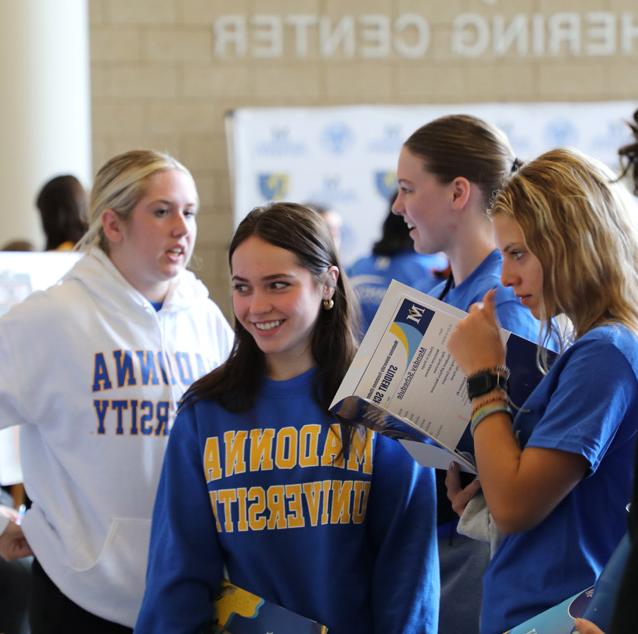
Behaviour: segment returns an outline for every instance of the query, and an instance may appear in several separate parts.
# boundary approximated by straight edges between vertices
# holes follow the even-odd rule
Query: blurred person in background
[[[29,240],[23,239],[17,239],[15,240],[11,240],[5,243],[0,249],[0,251],[13,252],[26,252],[35,251],[35,247]]]
[[[403,219],[392,212],[391,207],[398,192],[394,192],[390,199],[390,208],[382,226],[382,233],[380,239],[374,243],[371,255],[360,258],[349,268],[348,273],[352,286],[358,297],[361,309],[360,318],[361,337],[367,331],[389,285],[393,279],[424,292],[428,291],[446,277],[447,259],[443,253],[425,254],[416,252],[407,226]]]
[[[343,219],[341,215],[335,208],[325,205],[313,202],[305,203],[305,206],[317,212],[321,217],[328,227],[330,235],[332,236],[337,252],[339,252],[341,245],[342,237]]]
[[[42,187],[36,199],[36,205],[39,211],[46,240],[45,250],[50,251],[54,250],[63,251],[71,250],[87,230],[87,194],[83,186],[75,176],[69,175],[62,175],[51,179]]]

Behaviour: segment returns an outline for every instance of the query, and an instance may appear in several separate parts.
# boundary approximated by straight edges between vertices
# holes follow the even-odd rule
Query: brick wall
[[[223,121],[224,112],[242,106],[301,105],[327,105],[361,103],[460,103],[478,101],[523,101],[636,99],[638,94],[638,36],[630,54],[572,55],[565,45],[557,55],[537,57],[509,55],[503,58],[488,52],[476,58],[463,58],[453,53],[451,23],[462,12],[476,12],[483,16],[598,11],[608,12],[637,11],[634,0],[388,0],[159,0],[90,0],[93,151],[95,169],[113,154],[138,145],[171,151],[194,172],[202,202],[198,242],[198,273],[228,315],[229,297],[225,249],[233,229]],[[425,14],[430,25],[430,44],[427,55],[418,59],[403,59],[394,54],[385,59],[363,59],[340,54],[328,59],[320,57],[314,32],[308,36],[308,56],[267,59],[221,59],[214,56],[213,23],[219,16],[231,14],[251,17],[257,14],[305,14],[329,16],[336,20],[345,15],[384,14],[392,19],[409,12]],[[290,49],[292,34],[286,30],[285,48]]]

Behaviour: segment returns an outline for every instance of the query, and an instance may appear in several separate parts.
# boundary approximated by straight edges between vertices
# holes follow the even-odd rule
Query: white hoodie
[[[93,614],[133,627],[143,595],[152,508],[169,429],[178,399],[193,380],[225,361],[232,345],[232,331],[202,283],[186,270],[175,279],[159,313],[121,275],[102,251],[95,249],[81,259],[58,286],[32,295],[0,319],[0,425],[22,424],[21,448],[25,485],[33,504],[22,524],[26,538],[45,571],[66,596]]]

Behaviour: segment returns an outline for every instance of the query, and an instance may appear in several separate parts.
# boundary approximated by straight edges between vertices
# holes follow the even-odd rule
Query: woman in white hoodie
[[[197,191],[190,172],[170,156],[142,149],[122,154],[108,161],[97,174],[91,196],[89,229],[78,247],[86,253],[60,284],[44,292],[35,293],[0,319],[0,427],[20,423],[25,487],[33,503],[21,526],[0,517],[0,554],[9,559],[34,553],[34,590],[30,607],[31,634],[129,632],[136,618],[143,592],[152,505],[166,443],[177,402],[190,383],[225,360],[232,346],[232,331],[204,287],[187,268],[196,237]]]

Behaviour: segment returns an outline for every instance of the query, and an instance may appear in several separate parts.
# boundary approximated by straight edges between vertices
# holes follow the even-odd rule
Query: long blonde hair
[[[580,337],[593,328],[606,323],[621,323],[638,334],[638,206],[623,184],[616,182],[614,174],[602,164],[574,150],[556,149],[545,153],[524,166],[512,176],[493,201],[490,215],[505,214],[510,216],[521,226],[528,248],[541,262],[543,273],[543,307],[541,316],[546,336],[553,332],[551,317],[563,313],[572,321],[574,338]]]
[[[192,177],[188,169],[170,155],[158,151],[142,149],[129,151],[115,156],[105,163],[97,173],[92,187],[89,205],[89,228],[76,246],[76,250],[87,250],[96,245],[108,254],[108,242],[102,228],[102,215],[108,209],[112,209],[122,220],[127,221],[133,209],[144,195],[148,179],[158,172],[169,170],[179,170]]]

